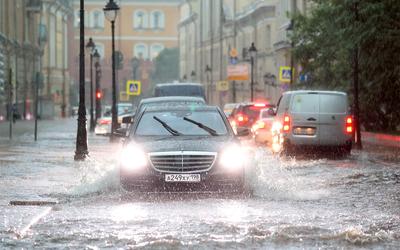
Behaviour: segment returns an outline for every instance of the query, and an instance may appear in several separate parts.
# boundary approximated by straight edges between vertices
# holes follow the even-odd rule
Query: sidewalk
[[[362,139],[363,143],[365,143],[389,147],[395,147],[400,148],[400,136],[391,135],[378,133],[364,132],[362,132]]]

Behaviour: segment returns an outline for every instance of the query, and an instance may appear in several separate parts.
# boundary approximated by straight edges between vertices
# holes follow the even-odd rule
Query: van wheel
[[[351,153],[351,147],[352,149],[351,143],[350,145],[346,145],[341,147],[340,150],[341,154],[344,156],[349,156]]]

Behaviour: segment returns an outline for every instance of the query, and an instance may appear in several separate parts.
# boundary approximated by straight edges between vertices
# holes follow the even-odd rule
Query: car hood
[[[235,143],[239,144],[239,141],[235,137],[231,136],[218,136],[214,137],[208,136],[181,136],[173,137],[169,136],[167,137],[136,138],[132,141],[139,145],[147,152],[157,152],[180,151],[197,151],[214,152],[218,152],[227,147]]]

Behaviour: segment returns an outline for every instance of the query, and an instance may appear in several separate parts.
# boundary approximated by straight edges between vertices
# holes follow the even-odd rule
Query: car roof
[[[306,94],[310,93],[325,94],[332,94],[343,95],[347,95],[347,93],[340,91],[335,91],[317,90],[295,90],[293,91],[288,91],[283,93],[284,95],[287,94]]]
[[[142,99],[140,103],[143,104],[161,102],[170,102],[177,101],[198,102],[205,103],[205,101],[203,98],[199,97],[181,96],[167,96],[163,97],[155,97]]]
[[[184,110],[193,111],[219,111],[219,108],[216,106],[189,106],[191,107],[184,105],[179,105],[175,106],[162,106],[148,107],[143,110],[143,112],[155,112],[174,111],[186,111]]]

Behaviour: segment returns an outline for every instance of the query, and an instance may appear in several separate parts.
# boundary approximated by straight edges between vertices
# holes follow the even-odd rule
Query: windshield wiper
[[[157,117],[155,116],[152,117],[161,124],[162,124],[163,127],[169,132],[173,135],[175,136],[179,136],[183,135],[183,134],[172,128],[166,123]]]
[[[211,135],[214,136],[218,136],[218,133],[213,129],[199,122],[198,122],[186,117],[182,118],[186,121],[187,121],[196,125],[200,128],[206,131]]]

